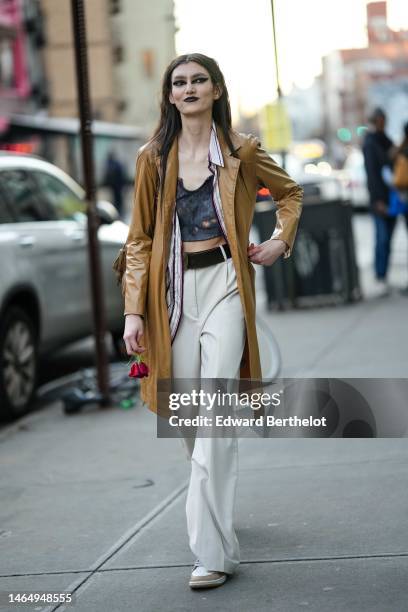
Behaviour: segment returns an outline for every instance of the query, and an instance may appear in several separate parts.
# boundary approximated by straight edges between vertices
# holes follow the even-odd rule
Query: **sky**
[[[178,31],[176,35],[176,53],[200,52],[215,58],[224,74],[230,97],[233,115],[237,114],[239,107],[244,114],[251,114],[276,97],[276,84],[270,0],[174,0]],[[294,84],[299,87],[307,87],[311,85],[315,76],[321,72],[321,58],[332,50],[344,48],[363,47],[367,45],[366,24],[366,0],[275,0],[275,22],[277,33],[280,79],[283,92],[288,94]],[[408,0],[388,0],[388,23],[393,30],[408,29]]]

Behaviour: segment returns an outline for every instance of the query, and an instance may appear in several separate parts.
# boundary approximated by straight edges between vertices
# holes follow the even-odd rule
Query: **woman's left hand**
[[[257,264],[266,265],[268,266],[273,264],[287,249],[287,243],[278,239],[270,239],[258,245],[250,244],[247,249],[248,256],[251,262]]]

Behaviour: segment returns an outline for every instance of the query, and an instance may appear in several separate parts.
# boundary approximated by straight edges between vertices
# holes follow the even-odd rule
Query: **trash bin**
[[[352,225],[352,208],[349,202],[342,200],[333,200],[304,205],[299,225],[293,253],[288,260],[281,258],[272,266],[264,267],[265,283],[269,308],[276,304],[281,310],[290,304],[292,307],[333,303],[350,303],[362,298],[356,261]],[[254,225],[258,230],[261,242],[269,239],[273,232],[276,221],[276,205],[271,201],[257,203],[254,218]]]

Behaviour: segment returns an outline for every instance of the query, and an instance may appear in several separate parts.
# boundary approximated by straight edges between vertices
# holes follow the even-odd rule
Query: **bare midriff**
[[[220,237],[215,237],[210,239],[201,241],[197,241],[183,242],[183,251],[187,253],[194,253],[211,249],[217,247],[217,246],[226,244],[225,238],[222,236],[218,236]]]

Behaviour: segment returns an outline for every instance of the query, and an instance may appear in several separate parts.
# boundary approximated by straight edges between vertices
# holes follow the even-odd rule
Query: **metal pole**
[[[271,0],[272,22],[273,31],[274,49],[275,68],[276,72],[276,76],[277,90],[278,98],[280,99],[282,94],[281,93],[279,73],[278,57],[277,46],[275,19],[274,0]]]
[[[275,19],[274,0],[271,0],[272,24],[273,29],[274,51],[275,66],[276,76],[276,86],[278,98],[280,101],[282,97],[282,93],[280,85],[279,70],[278,60],[277,41],[276,34]],[[286,151],[281,151],[282,159],[282,166],[285,170],[286,162]]]
[[[92,119],[89,86],[85,16],[84,4],[83,0],[71,0],[72,18],[76,67],[79,117],[80,116],[83,173],[87,204],[88,253],[89,257],[92,302],[98,385],[102,397],[101,405],[109,404],[109,365],[105,343],[105,335],[106,327],[103,289],[100,257],[97,233],[99,222],[96,211],[95,188],[92,137]]]

